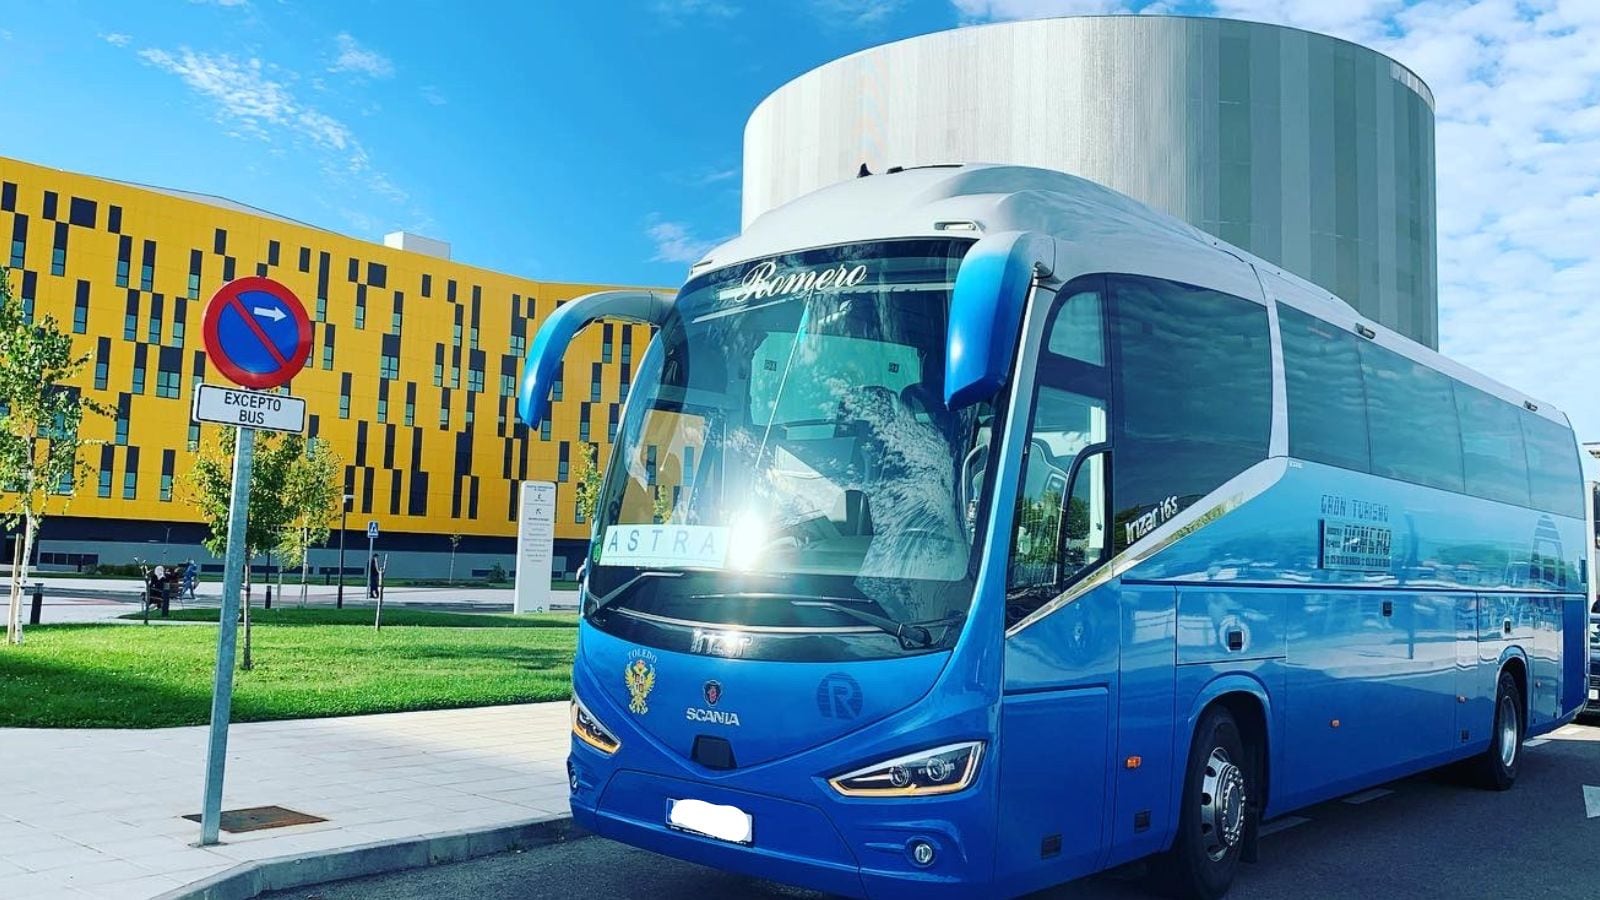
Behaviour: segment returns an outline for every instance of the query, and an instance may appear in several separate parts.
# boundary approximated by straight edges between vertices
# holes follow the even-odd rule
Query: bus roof
[[[1114,258],[1160,258],[1171,267],[1196,274],[1188,281],[1223,290],[1247,276],[1253,283],[1256,272],[1277,300],[1348,329],[1359,323],[1376,332],[1375,342],[1495,396],[1531,408],[1540,415],[1570,427],[1562,412],[1454,361],[1366,317],[1337,296],[1265,260],[1103,185],[1058,171],[1023,166],[973,163],[919,167],[860,177],[814,191],[762,214],[740,235],[719,246],[691,268],[690,277],[757,258],[846,243],[901,238],[957,238],[1009,231],[1030,231],[1089,246]],[[978,231],[951,229],[973,222]]]

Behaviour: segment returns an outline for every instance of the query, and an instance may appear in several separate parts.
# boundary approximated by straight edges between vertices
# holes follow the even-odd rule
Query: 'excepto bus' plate
[[[191,416],[195,421],[286,432],[302,433],[305,429],[307,403],[304,399],[281,394],[260,392],[203,384],[195,390]]]
[[[732,843],[750,845],[753,840],[753,817],[736,807],[716,804],[692,799],[669,800],[667,823],[669,827]]]

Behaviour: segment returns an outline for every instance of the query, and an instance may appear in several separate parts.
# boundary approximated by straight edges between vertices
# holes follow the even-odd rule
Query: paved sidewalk
[[[0,762],[6,773],[0,792],[0,898],[149,898],[206,878],[244,862],[568,815],[565,759],[569,742],[568,705],[555,703],[233,725],[231,729],[223,809],[275,805],[326,818],[326,822],[223,836],[222,845],[198,849],[199,825],[179,817],[201,810],[207,727],[146,730],[0,729]]]

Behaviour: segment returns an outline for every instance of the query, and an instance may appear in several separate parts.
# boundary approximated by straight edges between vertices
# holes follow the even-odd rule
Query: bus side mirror
[[[619,290],[593,293],[566,302],[545,320],[539,329],[525,359],[518,394],[518,416],[529,428],[537,428],[548,413],[551,389],[565,352],[574,337],[586,326],[599,319],[621,320],[659,326],[665,321],[674,296],[650,291]]]
[[[1024,309],[1036,277],[1050,275],[1054,266],[1054,241],[1047,236],[1028,232],[1004,232],[981,238],[966,254],[957,272],[950,308],[944,392],[946,407],[953,411],[990,398],[1004,385],[1013,368]]]

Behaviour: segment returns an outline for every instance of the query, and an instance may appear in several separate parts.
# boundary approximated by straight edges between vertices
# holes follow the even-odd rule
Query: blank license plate
[[[753,820],[751,816],[736,807],[713,804],[698,799],[669,800],[667,823],[669,827],[728,842],[748,845],[752,843],[753,833]]]

